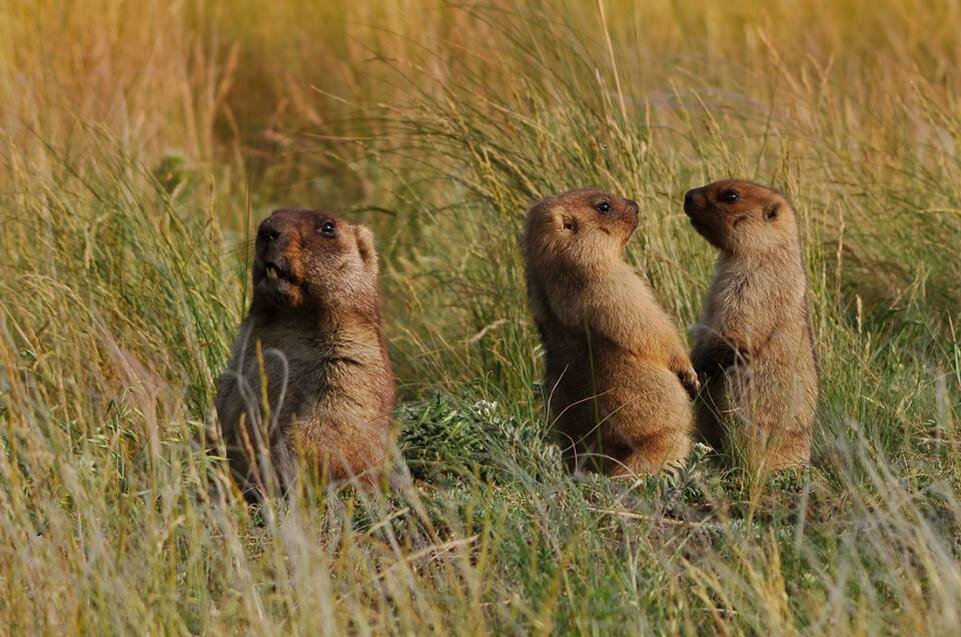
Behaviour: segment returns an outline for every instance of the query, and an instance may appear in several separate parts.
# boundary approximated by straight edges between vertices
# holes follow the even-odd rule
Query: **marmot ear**
[[[556,211],[554,215],[555,221],[558,227],[562,228],[569,231],[576,232],[578,228],[577,218],[562,211]]]
[[[780,203],[773,203],[769,207],[765,209],[765,218],[770,221],[776,219],[779,213],[780,209]]]
[[[362,260],[368,269],[377,270],[377,255],[375,250],[373,233],[365,225],[358,225],[354,227],[358,251]]]

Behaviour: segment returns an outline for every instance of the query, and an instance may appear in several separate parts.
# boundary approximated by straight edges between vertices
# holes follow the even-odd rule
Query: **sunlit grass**
[[[70,4],[14,0],[0,7],[0,447],[0,624],[12,633],[490,633],[951,634],[961,625],[961,436],[961,259],[960,8],[919,2],[542,2],[449,6],[418,2],[134,3],[104,0]],[[683,190],[725,176],[754,178],[785,190],[800,214],[823,381],[814,468],[765,480],[722,468],[700,448],[684,473],[630,483],[567,476],[546,434],[539,344],[527,311],[517,241],[526,207],[550,192],[589,184],[631,195],[641,206],[641,223],[627,254],[681,326],[697,320],[714,255],[687,225],[679,206]],[[250,225],[281,205],[329,207],[373,226],[382,258],[386,327],[401,390],[399,447],[414,479],[377,496],[305,485],[291,500],[251,512],[222,477],[221,461],[202,452],[215,383],[245,305]]]

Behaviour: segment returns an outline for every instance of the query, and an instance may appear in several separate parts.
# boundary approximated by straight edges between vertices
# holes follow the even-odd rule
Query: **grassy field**
[[[767,1],[489,0],[480,4],[409,0],[244,2],[6,0],[0,11],[0,634],[411,634],[954,634],[961,627],[961,3],[912,0]],[[541,350],[526,308],[518,240],[525,209],[541,195],[591,184],[636,198],[642,218],[628,255],[680,326],[695,322],[712,272],[713,251],[687,224],[679,205],[685,189],[729,175],[770,183],[788,193],[800,213],[823,381],[814,465],[807,473],[764,479],[724,469],[698,449],[685,473],[628,483],[567,476],[546,434]],[[200,440],[229,345],[247,303],[251,225],[280,206],[324,207],[369,224],[378,235],[387,333],[400,387],[398,447],[416,481],[377,497],[307,485],[290,500],[252,513],[224,483],[222,461],[205,455]]]

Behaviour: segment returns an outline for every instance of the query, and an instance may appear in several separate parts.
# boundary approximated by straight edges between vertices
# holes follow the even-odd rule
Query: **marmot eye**
[[[610,212],[612,208],[610,202],[604,201],[599,203],[594,206],[596,211],[602,214],[606,214]]]
[[[320,231],[323,235],[329,236],[333,236],[335,229],[335,223],[332,221],[326,221],[321,224]]]
[[[734,190],[727,190],[722,193],[720,199],[726,203],[733,203],[739,200],[739,194]]]

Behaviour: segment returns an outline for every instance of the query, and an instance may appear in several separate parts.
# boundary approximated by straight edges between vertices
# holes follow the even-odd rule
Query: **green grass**
[[[733,3],[507,2],[455,7],[402,3],[142,3],[97,0],[82,8],[14,1],[0,12],[0,288],[0,633],[502,634],[952,634],[961,626],[961,261],[960,52],[957,6],[891,1]],[[764,479],[723,468],[700,447],[683,473],[631,481],[568,477],[549,438],[541,389],[542,353],[527,310],[518,242],[525,209],[540,196],[585,184],[615,190],[639,201],[642,220],[627,255],[680,326],[695,322],[712,272],[713,252],[687,225],[679,205],[686,188],[729,175],[771,183],[789,194],[800,214],[823,381],[813,468]],[[224,479],[222,461],[201,451],[215,383],[247,301],[250,227],[281,205],[328,207],[373,226],[382,258],[385,325],[400,386],[398,446],[413,479],[385,494],[333,493],[309,482],[290,500],[250,511]]]

